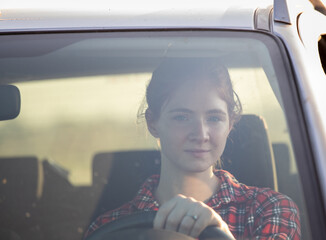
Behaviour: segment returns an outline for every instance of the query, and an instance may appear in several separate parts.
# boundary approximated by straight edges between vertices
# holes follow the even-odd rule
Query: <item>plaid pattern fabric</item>
[[[274,240],[278,239],[287,240],[291,239],[296,240],[300,239],[300,222],[298,209],[296,205],[291,199],[284,195],[267,188],[250,187],[240,183],[229,173],[223,170],[216,170],[215,174],[221,182],[221,189],[205,203],[216,211],[228,225],[230,230],[236,239],[247,239]],[[84,237],[86,237],[106,223],[110,222],[127,215],[142,211],[158,211],[159,205],[153,194],[159,182],[159,175],[154,175],[146,180],[133,200],[125,204],[119,208],[105,213],[97,218],[90,226]]]

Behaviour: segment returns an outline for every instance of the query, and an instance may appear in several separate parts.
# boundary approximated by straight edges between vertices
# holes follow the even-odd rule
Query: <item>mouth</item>
[[[188,149],[184,151],[187,152],[191,152],[189,153],[195,152],[193,153],[199,152],[197,153],[206,152],[210,152],[210,150],[200,149]]]
[[[188,153],[197,158],[203,157],[207,154],[211,152],[211,150],[201,149],[188,149],[184,151],[187,153]]]

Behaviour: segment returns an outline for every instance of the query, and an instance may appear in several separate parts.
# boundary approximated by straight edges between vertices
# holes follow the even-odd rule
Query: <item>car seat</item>
[[[33,157],[10,157],[6,158],[0,158],[0,226],[0,240],[9,237],[9,239],[19,239],[18,235],[28,239],[28,235],[33,235],[35,240],[37,238],[39,230],[37,227],[37,217],[36,210],[41,193],[41,189],[39,177],[39,163],[37,158]]]
[[[228,171],[234,175],[238,181],[250,186],[264,187],[268,187],[278,191],[277,177],[274,157],[271,142],[270,142],[267,130],[267,125],[262,117],[249,114],[251,115],[243,115],[239,122],[235,124],[234,128],[230,133],[228,139],[222,158],[222,168]]]

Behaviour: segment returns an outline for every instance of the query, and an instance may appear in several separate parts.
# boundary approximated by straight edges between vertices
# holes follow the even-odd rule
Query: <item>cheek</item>
[[[185,129],[178,127],[180,128],[173,128],[165,129],[165,131],[161,131],[160,138],[159,138],[161,150],[165,152],[165,154],[171,153],[183,149],[183,147],[187,140],[187,134]]]
[[[217,147],[225,149],[224,148],[230,131],[228,130],[230,129],[223,127],[225,128],[214,129],[214,133],[211,135],[212,139],[212,140]]]
[[[188,135],[193,127],[189,124],[178,124],[174,122],[167,122],[160,130],[161,134],[165,136],[166,137],[178,139],[179,138],[183,138]]]
[[[187,139],[187,135],[186,131],[183,130],[185,129],[179,128],[172,129],[172,128],[168,130],[161,134],[161,141],[168,145],[176,146],[179,145]]]
[[[224,151],[226,144],[228,136],[228,132],[221,134],[217,136],[213,139],[212,139],[211,143],[213,147],[215,150],[213,152],[213,158],[216,159],[220,159]]]

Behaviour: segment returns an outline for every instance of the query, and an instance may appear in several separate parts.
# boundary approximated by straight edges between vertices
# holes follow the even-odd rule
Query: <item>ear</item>
[[[152,112],[148,109],[147,109],[145,113],[146,123],[147,123],[147,127],[152,136],[156,138],[159,138],[159,135],[157,129],[157,119],[155,119]]]

